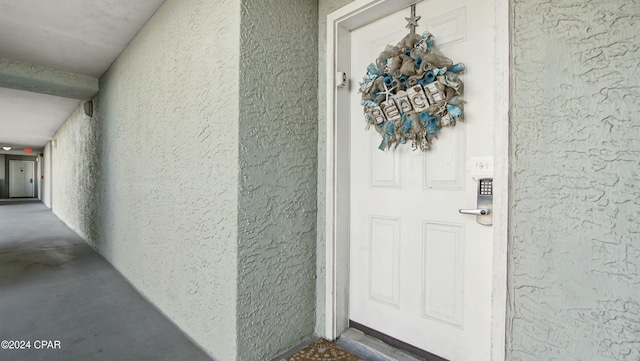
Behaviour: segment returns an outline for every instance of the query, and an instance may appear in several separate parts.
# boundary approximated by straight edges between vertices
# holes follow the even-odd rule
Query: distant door
[[[355,86],[351,93],[351,187],[350,316],[351,320],[452,361],[486,361],[490,358],[492,266],[492,227],[478,224],[474,216],[459,214],[461,208],[475,208],[477,185],[466,163],[472,158],[493,155],[492,123],[493,85],[493,0],[428,0],[417,3],[417,15],[421,16],[418,32],[427,30],[434,34],[436,47],[455,62],[463,61],[469,70],[463,76],[466,121],[442,130],[429,152],[412,151],[408,145],[384,152],[377,149],[381,139],[374,130],[365,131],[360,98]],[[364,74],[367,67],[388,44],[396,44],[407,32],[405,19],[411,14],[408,8],[351,31],[351,72]]]
[[[34,173],[35,161],[22,161],[10,160],[9,179],[9,198],[26,197],[34,197]]]

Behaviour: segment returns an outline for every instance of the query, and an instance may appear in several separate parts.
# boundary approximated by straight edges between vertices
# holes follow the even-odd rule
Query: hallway
[[[208,356],[152,305],[147,301],[106,261],[65,225],[47,208],[39,202],[6,202],[0,202],[0,341],[4,342],[0,354],[0,360],[49,360],[109,360],[130,361],[153,360],[211,360]],[[5,349],[4,340],[30,341],[30,349]]]

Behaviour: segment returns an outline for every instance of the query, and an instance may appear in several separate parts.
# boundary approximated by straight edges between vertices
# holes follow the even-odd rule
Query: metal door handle
[[[468,214],[480,216],[481,215],[486,215],[490,214],[491,210],[487,208],[482,208],[484,209],[461,209],[460,208],[459,213],[464,214]]]

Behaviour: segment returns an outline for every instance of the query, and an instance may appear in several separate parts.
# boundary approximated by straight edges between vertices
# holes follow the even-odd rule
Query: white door
[[[493,46],[494,4],[492,0],[425,0],[417,4],[417,15],[421,16],[417,33],[429,30],[435,37],[435,48],[455,62],[464,62],[468,70],[461,77],[464,83],[465,119],[454,127],[443,128],[428,152],[413,151],[406,145],[391,151],[379,151],[380,136],[374,130],[366,131],[356,84],[364,74],[368,64],[374,61],[387,44],[395,45],[407,32],[405,18],[411,16],[408,8],[352,31],[351,74],[353,81],[351,93],[351,182],[350,295],[349,316],[351,320],[412,345],[452,361],[490,360],[492,267],[492,227],[478,224],[475,216],[459,214],[458,209],[476,207],[477,183],[470,171],[471,159],[493,155]]]
[[[22,161],[10,160],[9,179],[9,198],[20,197],[34,197],[34,161]]]

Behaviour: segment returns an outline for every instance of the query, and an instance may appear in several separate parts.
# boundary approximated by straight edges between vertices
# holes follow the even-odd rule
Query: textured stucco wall
[[[4,192],[4,188],[6,183],[5,170],[5,156],[4,154],[0,154],[0,198],[4,198],[5,197]]]
[[[326,226],[325,219],[326,155],[326,81],[326,68],[327,34],[326,27],[327,15],[354,1],[352,0],[318,0],[318,11],[319,15],[318,20],[318,48],[319,58],[318,67],[319,71],[318,80],[318,141],[317,145],[318,159],[317,232],[317,244],[316,271],[317,275],[316,284],[316,326],[315,330],[316,334],[324,334],[325,330],[325,300],[326,296],[325,291],[325,228]]]
[[[43,174],[44,178],[42,184],[42,200],[45,205],[50,208],[52,207],[52,171],[51,142],[48,142],[45,146],[43,150],[44,156],[42,159],[43,165]]]
[[[263,361],[313,336],[315,303],[316,142],[317,134],[317,29],[317,2],[302,0],[269,2],[232,0],[213,3],[199,0],[169,1],[165,3],[102,77],[93,120],[86,117],[78,109],[56,135],[58,147],[52,149],[54,184],[54,210],[97,249],[145,295],[218,360]],[[77,191],[85,173],[91,171],[96,192]],[[91,209],[77,209],[78,205],[89,205]],[[86,213],[92,215],[91,219],[81,218]],[[88,169],[98,163],[98,170]]]
[[[43,167],[44,163],[43,161],[43,157],[37,156],[39,157],[36,157],[37,162],[36,165],[36,183],[38,190],[37,195],[38,199],[42,201],[43,199],[43,182],[42,178],[43,172]]]
[[[207,1],[199,0],[167,0],[100,79],[100,92],[95,103],[95,115],[89,124],[98,124],[100,128],[85,132],[85,117],[75,112],[57,135],[58,147],[53,149],[54,179],[54,211],[112,263],[129,281],[217,360],[236,360],[237,212],[238,164],[239,52],[240,4],[238,0]],[[98,193],[75,189],[82,183],[79,175],[93,164],[100,164],[93,174]],[[74,210],[78,205],[88,205],[94,209]],[[86,214],[97,214],[93,219],[86,219]]]
[[[104,126],[104,170],[106,183],[103,189],[105,216],[101,233],[110,244],[95,244],[115,266],[141,291],[213,356],[221,360],[234,360],[236,353],[236,252],[238,153],[238,53],[240,10],[238,1],[168,0],[156,13],[101,79],[101,92],[98,113]]]
[[[55,155],[56,163],[55,173],[51,174],[52,182],[55,186],[55,190],[51,195],[49,206],[54,205],[52,209],[62,220],[73,228],[83,239],[95,240],[97,236],[99,195],[97,186],[100,174],[99,159],[96,152],[99,146],[99,123],[96,118],[91,118],[85,115],[80,104],[54,136],[58,143],[49,154],[49,158]]]
[[[509,290],[510,296],[508,356],[512,361],[555,360],[640,360],[640,223],[640,168],[637,163],[640,158],[640,66],[640,2],[624,0],[569,0],[547,1],[515,0],[514,7],[513,57],[512,169]]]
[[[282,0],[272,1],[242,0],[240,71],[240,157],[238,267],[238,360],[257,361],[266,360],[310,337],[314,331],[315,289],[315,265],[317,96],[317,29],[314,25],[318,17],[316,1],[303,0]]]

